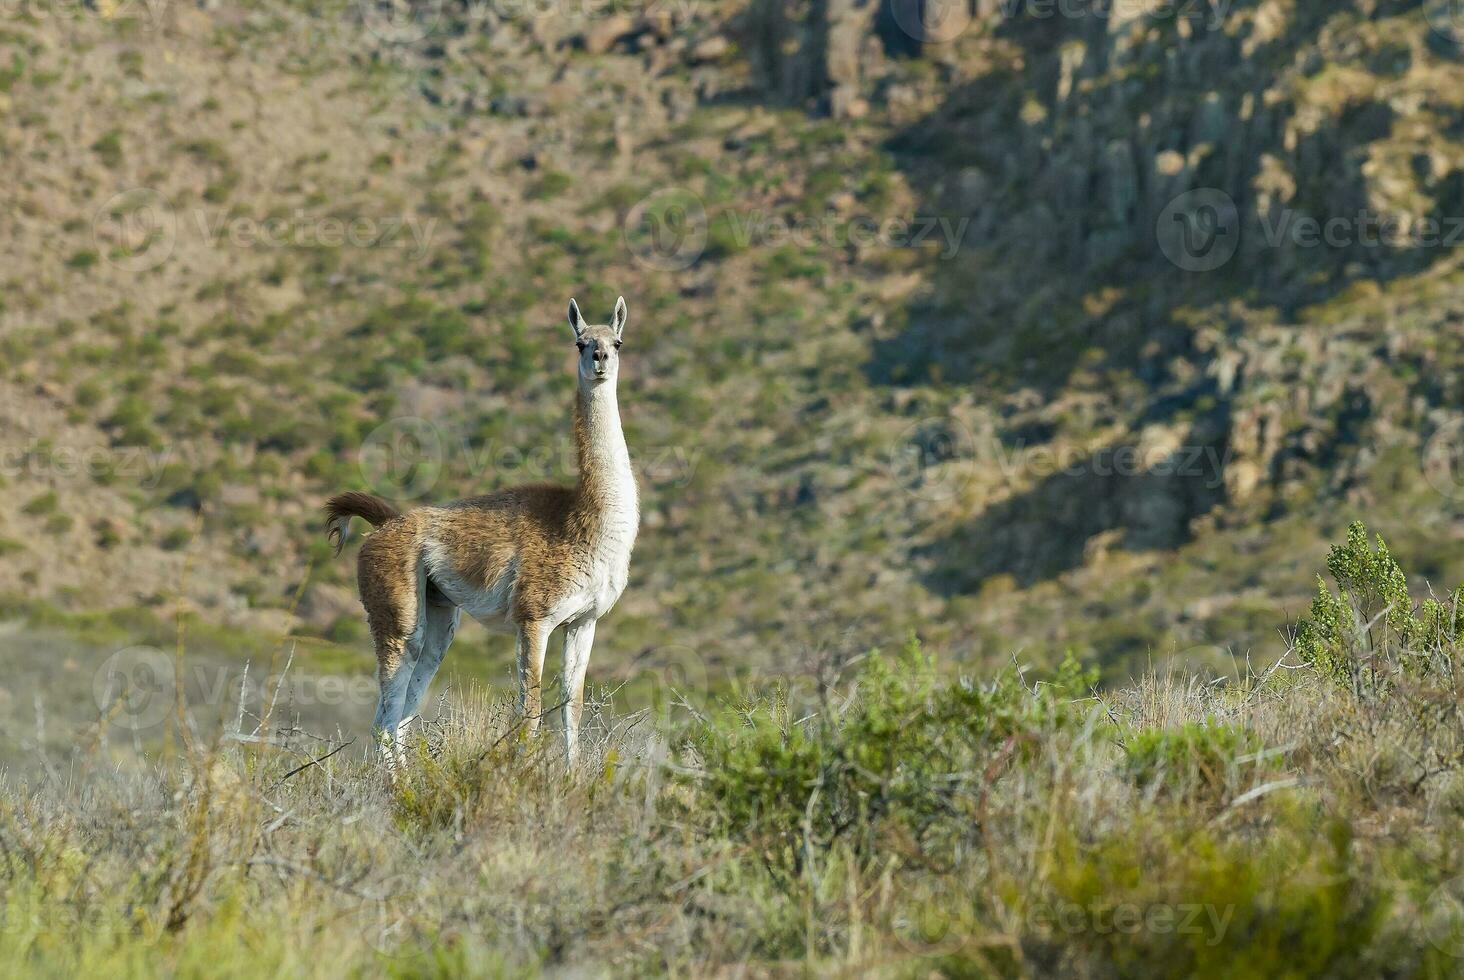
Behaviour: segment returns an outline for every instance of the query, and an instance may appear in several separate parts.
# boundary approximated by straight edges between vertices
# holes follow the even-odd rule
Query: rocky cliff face
[[[996,391],[1008,445],[1080,461],[1063,472],[1037,472],[955,531],[967,548],[936,547],[939,583],[959,589],[1008,572],[1025,584],[1083,564],[1108,547],[1173,548],[1219,522],[1263,519],[1324,498],[1374,505],[1368,479],[1389,466],[1411,468],[1449,436],[1459,401],[1459,245],[1464,245],[1464,110],[1459,97],[1459,27],[1422,5],[1281,0],[1149,9],[1138,5],[826,0],[802,5],[754,4],[752,19],[767,26],[749,47],[770,92],[809,111],[846,119],[873,112],[905,125],[890,144],[916,186],[928,189],[921,211],[968,223],[960,255],[939,268],[900,332],[880,348],[870,373],[893,383],[960,378],[974,387],[978,404]],[[1121,472],[1103,463],[1120,452],[1138,461]]]
[[[894,146],[919,185],[931,188],[924,209],[969,220],[963,254],[943,270],[878,368],[907,379],[927,376],[933,365],[1014,391],[1035,384],[1044,394],[1037,410],[1014,413],[1013,431],[1055,416],[1102,372],[1108,409],[1124,430],[1100,452],[1170,440],[1218,461],[1203,486],[1144,468],[1127,478],[1087,471],[1077,480],[1038,482],[1025,497],[976,522],[993,568],[1031,572],[1078,563],[1081,547],[1044,540],[1054,526],[1078,543],[1113,528],[1125,539],[1172,548],[1221,502],[1241,505],[1348,487],[1386,445],[1420,450],[1446,414],[1457,385],[1435,347],[1456,314],[1412,307],[1405,297],[1419,277],[1436,282],[1454,274],[1464,208],[1464,152],[1454,137],[1464,126],[1458,94],[1440,79],[1457,76],[1452,46],[1413,5],[1362,4],[1341,12],[1333,4],[1266,1],[1164,16],[1128,16],[1105,5],[1074,5],[1078,16],[1038,16],[1025,6],[965,6],[960,37],[912,46],[952,79],[937,108],[896,137]],[[898,113],[902,84],[880,84],[874,69],[825,73],[829,110],[871,99]],[[838,31],[830,9],[825,59],[842,63],[858,45],[843,39],[843,58],[829,54]],[[878,36],[880,19],[865,14],[865,40]]]

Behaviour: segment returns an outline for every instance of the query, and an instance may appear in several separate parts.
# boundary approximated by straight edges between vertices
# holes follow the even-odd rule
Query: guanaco
[[[579,472],[575,485],[530,484],[402,513],[382,498],[355,490],[335,495],[326,503],[327,534],[339,555],[354,516],[376,527],[359,548],[358,583],[376,652],[380,693],[373,728],[389,766],[402,762],[405,734],[446,654],[464,611],[493,630],[515,633],[520,709],[530,736],[537,732],[540,719],[542,670],[551,633],[564,626],[563,715],[565,753],[571,764],[577,757],[584,684],[598,620],[609,612],[623,592],[639,524],[638,490],[620,420],[616,390],[627,308],[621,296],[608,325],[587,325],[573,299],[567,314],[579,355],[573,425]]]

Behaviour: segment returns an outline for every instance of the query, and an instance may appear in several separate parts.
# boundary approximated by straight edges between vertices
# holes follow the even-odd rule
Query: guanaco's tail
[[[384,499],[362,491],[348,491],[330,497],[325,506],[327,517],[326,531],[328,539],[333,545],[335,554],[339,555],[347,536],[351,516],[360,517],[376,527],[399,516],[400,512]]]

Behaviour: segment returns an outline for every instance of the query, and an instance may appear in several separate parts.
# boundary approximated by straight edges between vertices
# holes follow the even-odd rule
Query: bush
[[[1125,772],[1140,789],[1166,793],[1187,802],[1226,802],[1237,782],[1243,757],[1257,752],[1261,746],[1253,732],[1207,718],[1203,723],[1189,722],[1175,728],[1142,730],[1131,735],[1125,743]]]
[[[1406,577],[1379,534],[1374,548],[1369,546],[1367,528],[1359,521],[1349,526],[1346,544],[1331,547],[1326,564],[1339,590],[1334,594],[1318,575],[1318,594],[1311,606],[1311,617],[1298,623],[1294,647],[1303,659],[1325,674],[1351,685],[1374,684],[1381,679],[1380,667],[1394,663],[1416,676],[1431,673],[1438,667],[1436,653],[1451,647],[1464,624],[1464,586],[1457,588],[1446,600],[1426,599],[1415,612]]]
[[[165,550],[175,551],[184,549],[192,539],[192,532],[187,527],[175,527],[162,535],[158,545]]]
[[[59,508],[59,497],[54,490],[43,493],[31,499],[22,509],[23,513],[34,516],[50,515],[57,512]]]
[[[994,765],[1021,758],[1045,733],[1065,727],[1076,715],[1062,699],[1068,685],[1059,683],[1034,696],[1012,675],[987,686],[942,679],[914,640],[893,660],[873,653],[857,673],[848,705],[837,707],[828,691],[819,710],[807,719],[793,720],[786,691],[759,703],[746,703],[700,729],[695,741],[705,772],[707,798],[717,802],[716,822],[724,833],[754,841],[770,866],[797,871],[812,848],[823,851],[842,841],[861,859],[877,858],[882,838],[892,833],[920,841],[952,824],[966,826],[973,821]]]
[[[1357,862],[1349,829],[1340,822],[1319,822],[1303,813],[1287,813],[1262,841],[1235,840],[1199,827],[1180,833],[1140,820],[1096,842],[1084,843],[1075,827],[1058,832],[1049,894],[1033,903],[1041,910],[1028,916],[1034,932],[1027,942],[1035,954],[1108,965],[1102,976],[1216,976],[1247,977],[1377,975],[1407,956],[1400,939],[1385,932],[1389,897]]]
[[[547,200],[560,196],[574,185],[574,179],[567,174],[556,170],[547,170],[529,187],[528,198],[535,200]]]
[[[115,169],[123,162],[123,148],[120,131],[112,130],[105,134],[92,144],[92,149],[106,166]]]

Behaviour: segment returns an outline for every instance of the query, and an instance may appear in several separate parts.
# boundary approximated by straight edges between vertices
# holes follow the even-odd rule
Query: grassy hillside
[[[1454,248],[1272,242],[1276,221],[1380,213],[1413,228],[1459,210],[1459,50],[1421,6],[1271,1],[1234,4],[1222,20],[984,17],[942,44],[908,45],[886,22],[825,24],[796,4],[779,28],[808,43],[768,47],[765,3],[582,11],[430,5],[403,23],[361,5],[110,6],[21,11],[0,25],[0,447],[0,591],[29,630],[110,610],[171,620],[176,604],[230,636],[302,635],[301,666],[366,652],[349,559],[328,560],[317,507],[329,490],[364,486],[410,505],[545,477],[569,479],[570,347],[562,310],[571,294],[597,320],[621,292],[630,302],[623,408],[647,512],[628,591],[596,647],[599,680],[694,658],[713,688],[752,674],[805,672],[822,657],[914,632],[944,660],[973,669],[1023,658],[1054,666],[1068,650],[1118,679],[1171,660],[1223,670],[1268,651],[1306,606],[1306,572],[1353,516],[1382,528],[1423,586],[1463,579],[1458,475],[1461,282]],[[1212,272],[1178,268],[1160,220],[1175,197],[1200,187],[1224,192],[1235,205],[1236,256]],[[509,650],[467,628],[455,658],[469,675],[506,681]]]

